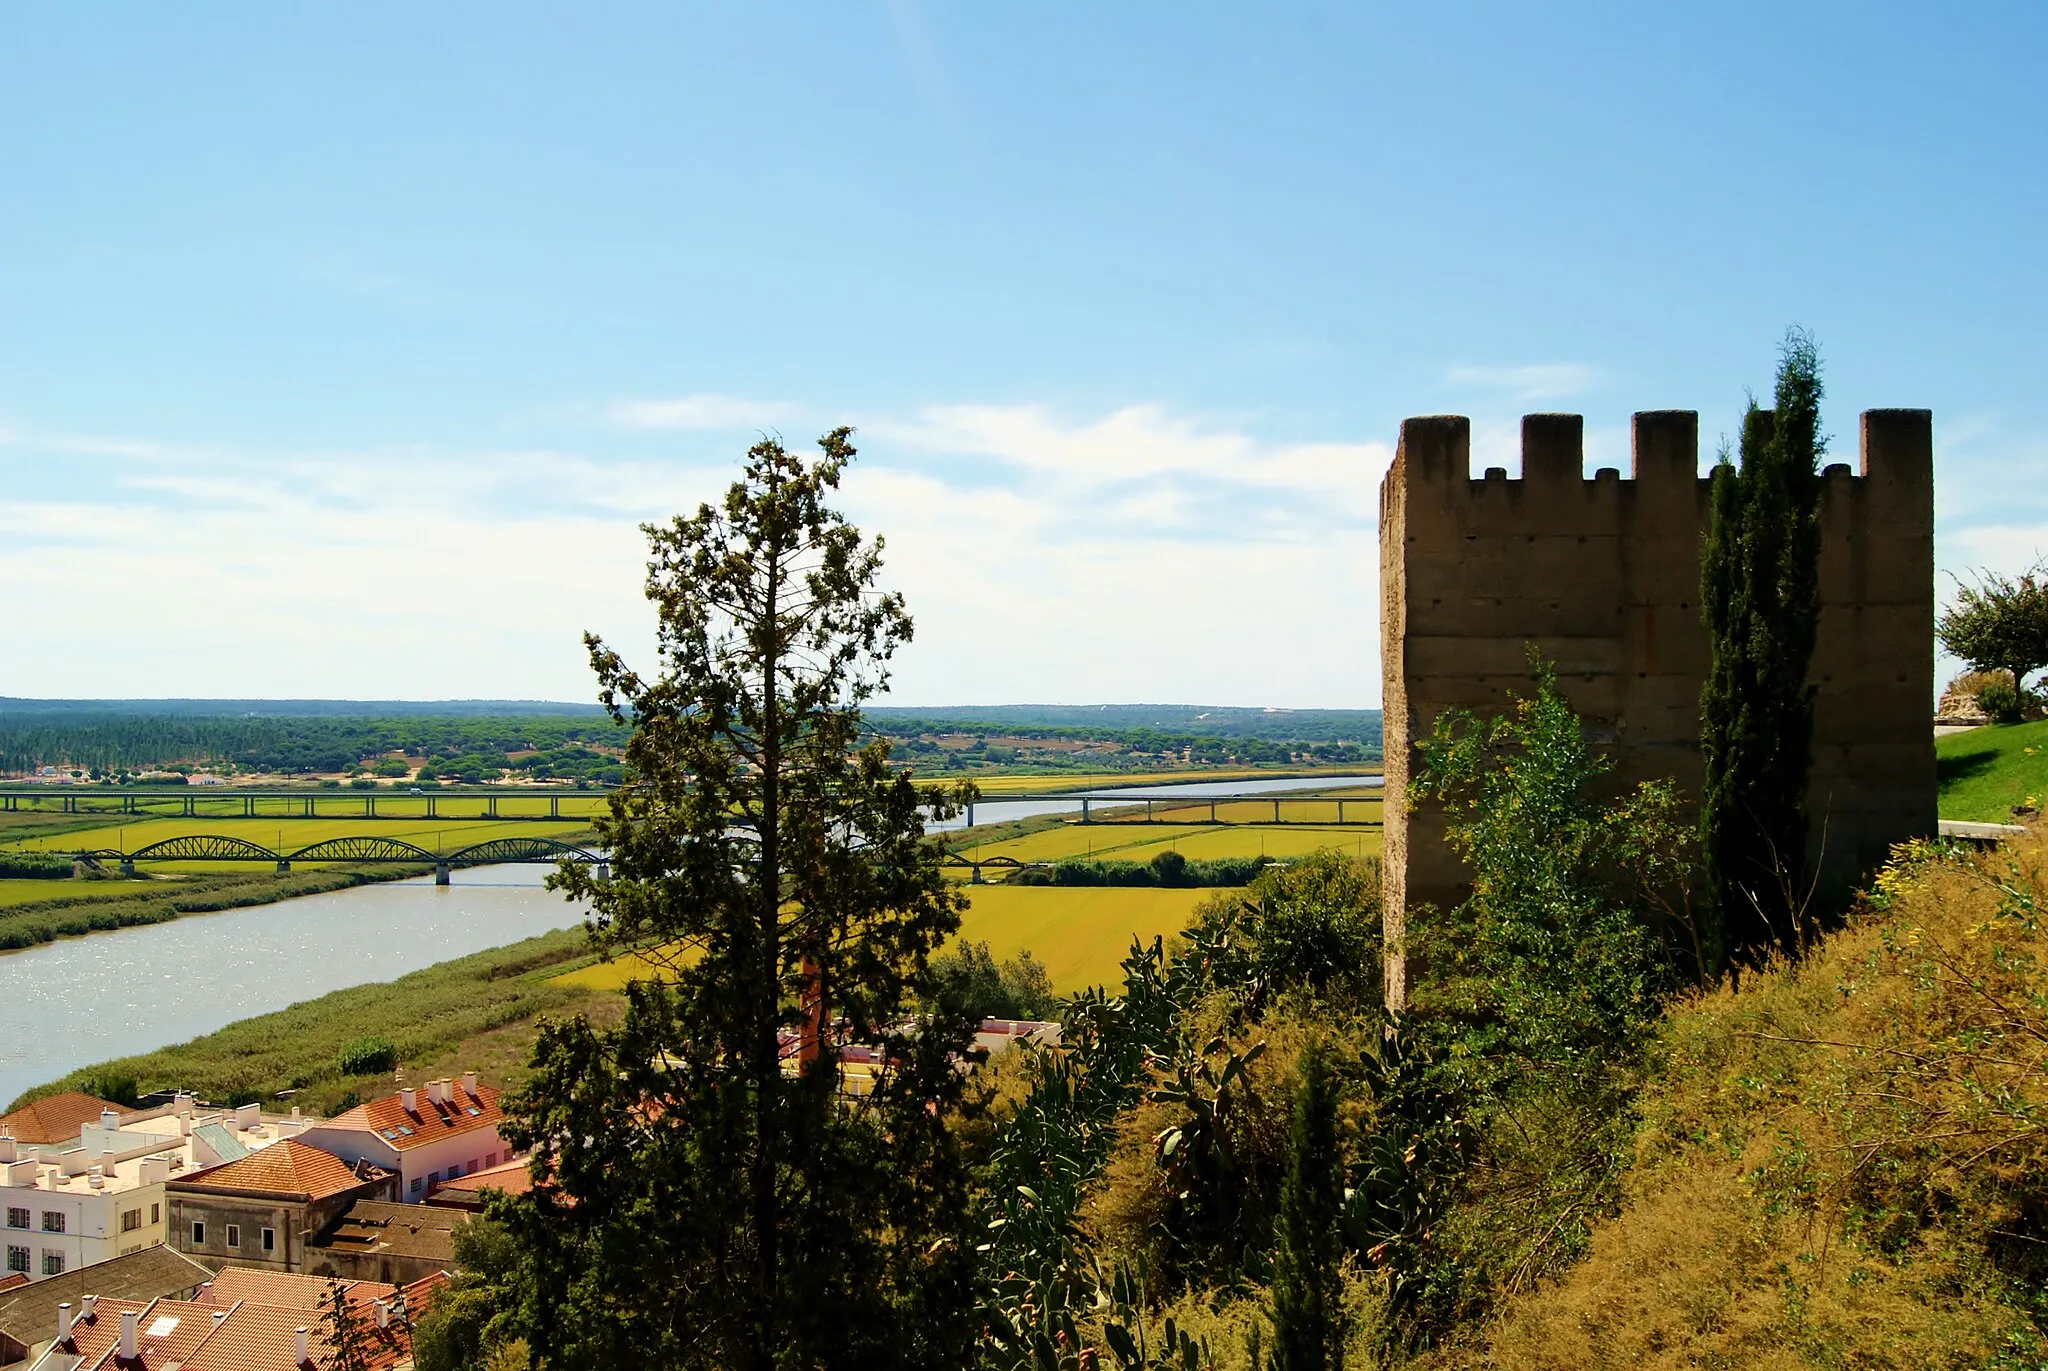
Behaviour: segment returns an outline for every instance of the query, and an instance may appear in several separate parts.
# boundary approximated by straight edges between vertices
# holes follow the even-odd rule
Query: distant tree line
[[[98,710],[28,711],[0,707],[0,770],[25,771],[44,765],[70,765],[109,773],[180,765],[290,774],[344,771],[397,751],[457,778],[471,773],[488,779],[509,768],[536,774],[600,779],[618,767],[617,758],[594,749],[621,747],[629,731],[603,718],[584,715],[363,717],[292,716],[208,717],[169,714],[121,715]],[[507,753],[535,753],[512,761]]]

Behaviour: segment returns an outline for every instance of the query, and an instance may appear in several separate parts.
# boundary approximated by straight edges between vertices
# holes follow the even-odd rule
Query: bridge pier
[[[974,826],[975,822],[975,807],[974,803],[970,801],[967,805],[965,811],[966,826],[970,828]]]
[[[978,885],[984,883],[982,867],[979,863],[973,863],[971,869],[970,884]]]
[[[183,805],[183,817],[196,817],[196,811],[195,807],[196,797],[189,795],[182,797]]]
[[[596,864],[596,875],[598,880],[605,880],[609,879],[610,874],[608,861],[601,861]]]
[[[559,810],[559,796],[550,795],[549,798],[549,817],[552,819],[560,817]]]
[[[1213,824],[1217,823],[1216,801],[1212,799],[1209,802],[1209,822]]]
[[[135,870],[133,858],[124,856],[119,863],[119,873],[125,877],[133,877]]]
[[[1081,801],[1081,823],[1085,825],[1091,823],[1090,812],[1090,801],[1084,797]]]
[[[451,884],[450,867],[446,861],[441,861],[436,863],[435,876],[435,886],[447,886]]]
[[[288,860],[281,858],[277,861],[275,874],[280,876],[289,875],[292,866]]]

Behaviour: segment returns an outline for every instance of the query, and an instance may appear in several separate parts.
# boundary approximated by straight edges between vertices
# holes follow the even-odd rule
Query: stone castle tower
[[[1444,907],[1459,899],[1464,869],[1444,844],[1441,815],[1404,803],[1413,745],[1448,707],[1501,713],[1510,694],[1530,691],[1525,643],[1556,664],[1560,687],[1615,760],[1618,784],[1672,776],[1689,798],[1700,794],[1699,703],[1710,651],[1698,604],[1700,548],[1709,513],[1708,481],[1700,477],[1696,413],[1658,410],[1633,416],[1631,476],[1606,468],[1584,478],[1581,415],[1541,414],[1523,418],[1521,478],[1496,467],[1471,478],[1469,420],[1452,415],[1405,420],[1396,456],[1381,488],[1380,534],[1386,795],[1384,886],[1388,1003],[1405,1003],[1405,911],[1428,902]],[[1934,609],[1931,415],[1925,410],[1874,410],[1861,415],[1861,471],[1836,464],[1825,468],[1820,577],[1821,613],[1810,679],[1817,690],[1809,818],[1824,878],[1853,881],[1882,861],[1890,844],[1936,831],[1936,775],[1932,741]]]

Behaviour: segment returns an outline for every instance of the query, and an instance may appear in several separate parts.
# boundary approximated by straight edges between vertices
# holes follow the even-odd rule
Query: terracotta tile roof
[[[475,1129],[497,1125],[503,1117],[499,1107],[500,1092],[494,1088],[480,1085],[474,1095],[462,1089],[460,1082],[452,1082],[448,1103],[430,1102],[424,1086],[415,1091],[415,1108],[409,1112],[402,1107],[400,1095],[396,1093],[363,1103],[331,1119],[316,1128],[373,1132],[389,1145],[401,1151]]]
[[[69,1302],[77,1313],[85,1294],[101,1295],[102,1301],[125,1298],[137,1307],[151,1299],[194,1291],[213,1278],[213,1272],[166,1245],[160,1244],[108,1260],[71,1268],[59,1276],[44,1278],[25,1287],[0,1293],[0,1329],[32,1345],[52,1336],[58,1303]]]
[[[222,1269],[196,1301],[223,1307],[240,1302],[316,1313],[335,1279],[229,1266]],[[382,1282],[342,1280],[352,1302],[363,1303],[392,1295],[398,1287]]]
[[[111,1110],[123,1116],[130,1112],[115,1104],[78,1091],[69,1091],[40,1099],[0,1118],[0,1134],[7,1134],[24,1143],[47,1144],[78,1140],[81,1125],[99,1123],[102,1111]]]
[[[28,1275],[20,1272],[12,1272],[0,1279],[0,1293],[10,1291],[30,1284]]]
[[[288,1137],[234,1160],[170,1181],[167,1188],[177,1190],[232,1190],[301,1197],[306,1200],[319,1200],[341,1193],[388,1174],[379,1170],[374,1177],[358,1177],[349,1164],[326,1152]]]
[[[500,1164],[442,1182],[435,1194],[445,1200],[480,1198],[480,1192],[489,1189],[512,1195],[528,1193],[532,1184],[528,1158],[518,1157]]]

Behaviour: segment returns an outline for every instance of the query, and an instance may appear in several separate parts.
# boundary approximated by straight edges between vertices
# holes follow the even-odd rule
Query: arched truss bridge
[[[403,864],[437,867],[464,867],[512,863],[554,863],[564,859],[589,864],[605,863],[602,854],[546,837],[501,837],[438,854],[405,841],[387,837],[354,835],[328,839],[284,852],[229,835],[200,834],[174,837],[125,853],[109,848],[74,854],[78,859],[98,864],[119,863],[126,867],[138,862],[268,862],[285,868],[295,863]]]

